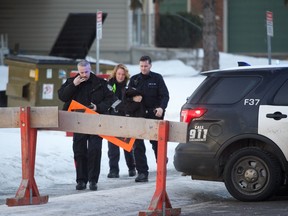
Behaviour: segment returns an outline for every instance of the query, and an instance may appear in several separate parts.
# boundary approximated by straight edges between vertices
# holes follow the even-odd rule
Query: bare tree
[[[141,8],[142,10],[143,4],[142,0],[130,0],[130,8],[131,10],[135,10]]]
[[[215,0],[202,0],[203,12],[203,42],[204,58],[203,62],[202,71],[217,69],[219,68],[219,53],[217,39],[217,29],[215,15]]]
[[[215,0],[202,0],[203,20],[203,29],[202,33],[203,41],[204,59],[203,62],[202,71],[217,69],[219,68],[219,53],[217,39],[217,28],[215,16],[216,16],[215,9]],[[133,11],[137,9],[142,8],[143,4],[143,0],[130,0],[130,7]],[[163,1],[165,0],[153,0],[154,5],[155,3],[155,8],[159,8],[159,2]],[[157,24],[157,18],[156,20],[156,26]],[[288,1],[288,0],[284,0],[284,1]]]

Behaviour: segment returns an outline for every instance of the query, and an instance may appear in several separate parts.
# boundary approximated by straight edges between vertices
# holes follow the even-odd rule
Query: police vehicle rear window
[[[286,79],[286,81],[280,88],[275,95],[273,100],[273,104],[276,105],[288,105],[288,99],[287,95],[288,89],[288,82]]]
[[[227,76],[223,77],[217,77],[216,81],[208,88],[200,98],[199,103],[202,104],[231,104],[235,103],[239,101],[253,89],[261,79],[260,77],[252,76],[240,76],[234,77]]]

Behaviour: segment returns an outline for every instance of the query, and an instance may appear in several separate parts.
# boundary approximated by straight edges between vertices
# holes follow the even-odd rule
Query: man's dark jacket
[[[68,78],[66,82],[62,85],[58,92],[59,99],[64,102],[63,110],[68,110],[70,104],[72,100],[74,100],[86,106],[90,106],[91,102],[97,106],[97,113],[104,114],[108,112],[108,110],[113,102],[114,95],[112,91],[108,87],[107,82],[103,79],[96,76],[95,74],[91,73],[89,79],[86,81],[81,83],[77,86],[74,85],[73,81],[78,75],[72,78]]]
[[[160,74],[150,71],[148,75],[144,75],[141,73],[135,75],[131,77],[129,84],[129,87],[132,87],[137,89],[141,94],[143,96],[145,108],[149,111],[153,110],[158,107],[160,107],[164,110],[164,112],[167,107],[169,99],[169,93],[166,85],[161,74],[160,76]]]
[[[120,115],[134,117],[145,117],[145,109],[144,105],[143,100],[141,102],[137,102],[133,101],[133,97],[136,96],[142,96],[141,93],[134,88],[127,88],[125,92],[124,96],[121,103],[117,106],[118,112],[119,110]]]
[[[143,102],[134,102],[133,99],[134,96],[141,95],[136,89],[130,88],[125,88],[126,86],[126,82],[118,83],[116,79],[117,78],[111,78],[108,82],[112,89],[115,84],[115,93],[114,91],[116,98],[114,99],[118,100],[117,99],[121,101],[119,105],[118,104],[114,111],[114,109],[110,109],[110,114],[115,115],[125,116],[134,117],[144,117],[145,115],[145,110]]]

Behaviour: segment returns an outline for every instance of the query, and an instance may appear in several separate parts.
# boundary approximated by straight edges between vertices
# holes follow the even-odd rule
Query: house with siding
[[[130,63],[136,63],[140,54],[150,54],[155,59],[165,59],[175,55],[164,54],[170,52],[177,52],[177,50],[158,48],[154,45],[155,28],[154,13],[175,13],[183,11],[189,12],[202,16],[201,7],[201,1],[197,0],[165,0],[161,1],[151,0],[144,0],[142,10],[136,10],[132,11],[130,8],[130,0],[28,0],[0,0],[0,35],[4,34],[8,36],[8,44],[10,51],[19,50],[20,53],[39,54],[48,54],[53,46],[62,27],[69,13],[96,13],[98,9],[109,14],[103,25],[103,37],[100,41],[100,57],[103,59],[109,59],[117,62]],[[284,5],[285,0],[277,0],[273,1],[269,0],[244,0],[240,1],[236,0],[216,0],[216,18],[218,26],[218,40],[219,50],[221,51],[239,54],[265,56],[267,49],[267,44],[265,12],[269,10],[273,12],[274,16],[274,35],[272,38],[272,55],[281,56],[287,59],[288,45],[286,38],[288,31],[287,26],[285,22],[288,18],[288,7]],[[96,57],[96,45],[94,42],[90,49],[89,56]]]
[[[4,34],[8,36],[8,45],[11,51],[15,49],[23,54],[31,54],[48,55],[54,44],[70,12],[71,13],[97,13],[97,10],[100,10],[108,14],[108,15],[102,27],[102,38],[100,41],[99,46],[101,53],[101,58],[124,62],[130,62],[130,50],[135,41],[133,41],[133,22],[132,20],[133,14],[129,7],[130,0],[80,0],[24,0],[0,0],[0,34]],[[96,48],[96,44],[94,41],[88,54],[95,58]]]

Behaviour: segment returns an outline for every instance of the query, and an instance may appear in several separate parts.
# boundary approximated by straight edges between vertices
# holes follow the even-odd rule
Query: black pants
[[[108,152],[109,162],[110,172],[117,173],[119,174],[119,168],[120,152],[120,148],[116,145],[110,142],[108,142]],[[126,162],[126,164],[128,168],[128,170],[134,170],[135,168],[135,164],[134,151],[129,152],[123,149]]]
[[[99,182],[98,181],[100,173],[101,164],[102,148],[102,138],[96,135],[91,135],[74,133],[73,138],[73,146],[74,158],[76,169],[76,182],[83,181],[86,183],[89,181],[96,181],[97,184]]]
[[[148,174],[149,166],[148,168],[146,153],[146,149],[145,145],[144,140],[140,139],[136,139],[134,145],[134,152],[136,165],[136,169],[138,173],[138,174],[142,173],[146,175]]]
[[[148,168],[146,153],[146,149],[144,141],[142,140],[137,139],[134,144],[134,154],[136,163],[136,167],[138,174],[141,173],[148,174],[149,166]],[[145,118],[150,119],[155,119],[160,120],[164,118],[164,114],[163,112],[163,117],[160,118],[155,116],[153,109],[146,111],[146,115]],[[157,160],[158,146],[158,141],[153,140],[149,140],[152,145],[152,149],[153,149],[156,160]]]
[[[145,117],[145,118],[150,119],[162,120],[164,119],[165,111],[163,111],[163,113],[162,117],[156,117],[154,111],[151,111],[151,109],[147,111]],[[150,140],[151,145],[152,143],[152,148],[154,152],[156,160],[157,160],[158,146],[158,141],[154,140]]]

